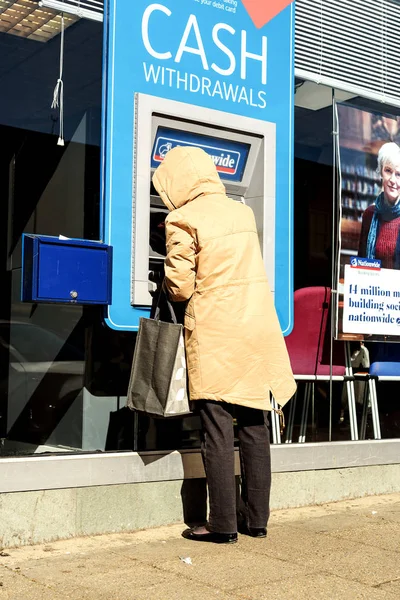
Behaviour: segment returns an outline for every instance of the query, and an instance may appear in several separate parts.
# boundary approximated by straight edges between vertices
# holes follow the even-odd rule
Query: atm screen
[[[157,130],[153,147],[151,161],[151,167],[156,168],[163,160],[168,151],[177,146],[191,146],[200,147],[211,156],[222,179],[234,182],[241,182],[243,177],[246,164],[250,149],[250,144],[248,144],[211,136],[206,136],[201,134],[168,128],[160,126]]]

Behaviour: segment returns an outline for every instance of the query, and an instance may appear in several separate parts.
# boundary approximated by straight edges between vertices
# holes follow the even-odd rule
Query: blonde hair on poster
[[[382,172],[385,165],[389,164],[390,166],[395,167],[400,164],[400,147],[396,143],[392,142],[387,143],[383,144],[379,151],[377,161],[377,173],[382,177]]]

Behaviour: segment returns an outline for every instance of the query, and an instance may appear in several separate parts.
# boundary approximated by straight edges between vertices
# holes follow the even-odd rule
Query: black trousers
[[[266,527],[270,513],[269,505],[271,481],[270,446],[267,412],[227,403],[204,400],[196,402],[202,424],[202,456],[207,480],[209,499],[209,512],[208,527],[210,531],[221,533],[233,533],[237,531],[238,518],[244,520],[249,527],[258,528]],[[236,506],[236,489],[234,459],[234,440],[233,419],[234,415],[237,419],[241,470],[241,492],[240,507]]]

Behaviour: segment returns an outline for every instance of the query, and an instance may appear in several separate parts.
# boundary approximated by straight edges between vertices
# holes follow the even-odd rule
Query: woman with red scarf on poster
[[[378,154],[378,171],[382,179],[382,191],[374,203],[367,208],[363,214],[358,256],[365,258],[381,260],[381,268],[394,269],[400,269],[400,147],[394,142],[384,143]]]

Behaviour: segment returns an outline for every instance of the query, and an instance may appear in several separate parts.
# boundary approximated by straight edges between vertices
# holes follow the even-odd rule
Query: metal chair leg
[[[348,380],[346,383],[347,394],[351,436],[351,440],[355,441],[359,439],[358,434],[358,430],[356,408],[355,396],[354,389],[354,383],[352,380]],[[347,376],[352,377],[353,373],[352,370],[351,361],[350,346],[347,341],[345,344],[345,363],[346,369],[345,371]]]
[[[289,411],[287,427],[286,432],[286,436],[285,443],[292,443],[293,432],[295,412],[297,401],[297,389],[296,392],[294,396],[291,400],[289,406]]]
[[[348,381],[346,382],[348,401],[349,416],[350,424],[351,440],[355,441],[359,439],[358,434],[358,430],[356,410],[356,406],[354,388],[354,381]]]
[[[306,406],[309,390],[309,383],[306,383],[305,386],[304,400],[303,401],[301,417],[300,424],[300,428],[299,432],[298,443],[302,443],[304,424]]]
[[[304,401],[302,412],[300,428],[300,434],[298,440],[299,443],[303,443],[305,442],[307,426],[307,422],[309,406],[311,393],[311,385],[313,388],[313,383],[307,383],[306,386],[305,400]]]
[[[361,423],[360,430],[360,438],[361,440],[365,440],[366,434],[366,430],[368,414],[368,402],[370,394],[369,393],[369,379],[365,384],[363,398],[363,407]]]
[[[376,389],[376,384],[375,379],[371,377],[370,382],[369,380],[370,400],[372,417],[374,434],[374,439],[381,439],[381,434],[379,414]]]

